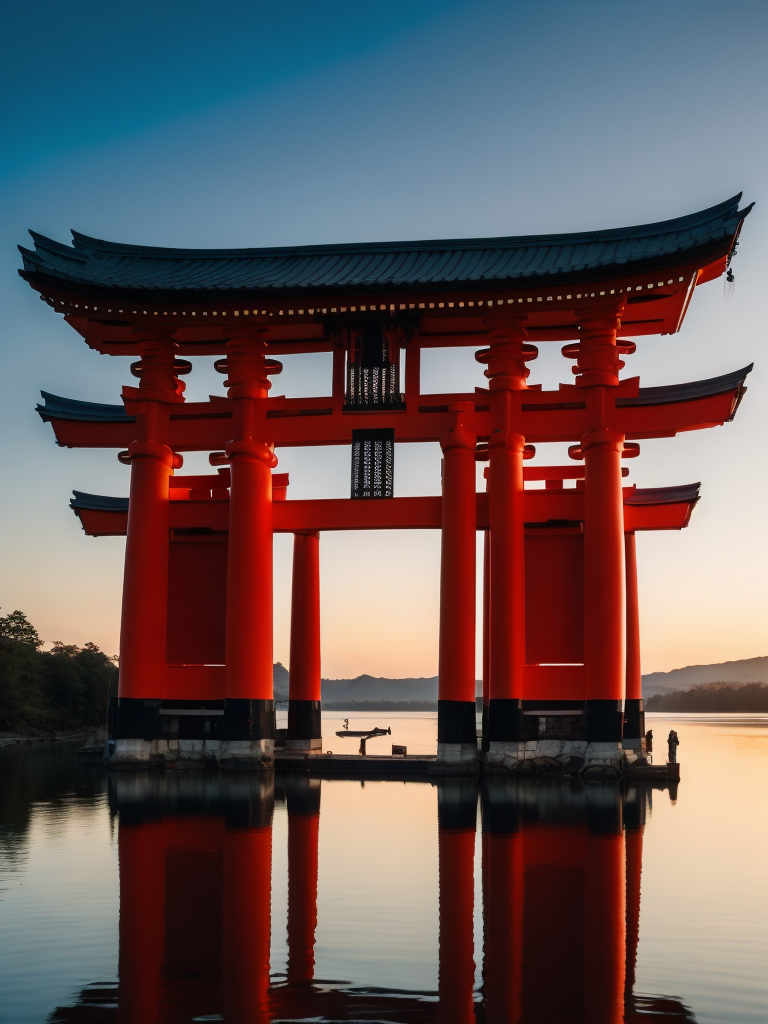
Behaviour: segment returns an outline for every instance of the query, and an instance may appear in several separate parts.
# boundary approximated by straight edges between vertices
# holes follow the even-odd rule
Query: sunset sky
[[[628,480],[645,487],[702,481],[702,498],[685,532],[641,535],[638,542],[644,672],[768,654],[767,318],[768,6],[763,2],[633,2],[358,0],[95,2],[4,5],[2,41],[2,246],[0,252],[2,483],[0,615],[21,607],[48,641],[95,642],[110,653],[117,652],[123,540],[86,538],[67,504],[72,489],[127,496],[128,473],[113,453],[61,449],[33,410],[41,389],[76,399],[115,403],[129,377],[128,360],[95,354],[16,274],[28,227],[67,243],[70,228],[111,241],[161,246],[215,248],[582,231],[664,220],[711,206],[740,191],[757,206],[745,223],[735,260],[735,294],[726,302],[722,279],[698,289],[679,335],[641,339],[624,372],[648,386],[702,379],[756,363],[737,419],[723,428],[643,443]],[[359,675],[428,676],[437,673],[439,534],[324,534],[321,542],[323,675],[333,677]],[[279,452],[293,498],[349,494],[349,449]],[[440,457],[438,445],[397,446],[395,494],[439,493]],[[423,390],[468,389],[484,382],[472,351],[436,351],[423,357]],[[315,395],[330,392],[329,356],[290,356],[272,394]],[[275,540],[275,660],[288,661],[291,539]],[[550,389],[573,377],[557,343],[543,343],[529,379]],[[224,393],[211,359],[199,359],[187,381],[188,400]],[[562,463],[566,445],[542,445],[536,461]],[[185,456],[185,471],[207,469],[206,455]]]

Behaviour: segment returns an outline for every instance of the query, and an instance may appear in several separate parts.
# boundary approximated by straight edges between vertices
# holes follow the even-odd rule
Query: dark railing
[[[386,363],[382,365],[364,366],[359,363],[352,363],[349,367],[345,404],[346,408],[379,409],[404,408],[399,386],[399,367],[397,363]]]
[[[377,430],[353,430],[352,446],[351,497],[361,499],[393,497],[394,457],[394,430],[386,429]]]

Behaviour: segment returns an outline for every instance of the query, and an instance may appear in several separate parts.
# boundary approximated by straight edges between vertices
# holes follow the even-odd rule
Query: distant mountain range
[[[667,672],[655,672],[643,676],[643,697],[649,697],[655,694],[664,694],[710,683],[729,683],[733,684],[756,683],[768,683],[768,657],[753,658],[714,664],[689,666]]]
[[[322,679],[322,698],[324,703],[341,707],[350,702],[401,702],[436,703],[438,696],[438,677],[401,678],[397,679],[364,674],[352,679]],[[694,686],[710,683],[768,683],[768,656],[708,665],[696,665],[665,672],[650,673],[643,676],[643,693],[645,697],[689,689]],[[288,699],[288,670],[279,662],[273,668],[275,699],[282,702]],[[476,680],[476,694],[482,693],[481,680]]]

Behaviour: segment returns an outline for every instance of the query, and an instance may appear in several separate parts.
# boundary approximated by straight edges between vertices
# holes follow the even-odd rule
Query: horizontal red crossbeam
[[[316,499],[274,502],[273,507],[274,532],[415,529],[441,529],[441,498],[437,496],[363,500],[341,499]],[[584,517],[584,491],[569,490],[533,490],[525,492],[525,518],[529,534],[544,529],[578,529]],[[181,536],[198,536],[207,533],[226,533],[229,525],[229,501],[224,499],[170,501],[170,526]],[[625,504],[625,532],[651,530],[679,530],[687,525],[692,506],[691,502],[644,506]],[[127,529],[127,512],[77,509],[84,531],[90,536],[125,536]],[[477,529],[488,529],[487,495],[480,492],[477,496]]]
[[[277,399],[267,401],[262,427],[264,439],[280,447],[350,445],[354,429],[393,429],[397,443],[436,442],[455,425],[455,415],[448,412],[448,406],[457,401],[475,402],[476,412],[464,422],[481,439],[488,439],[492,429],[488,392],[420,397],[419,411],[353,412],[333,410],[331,400]],[[680,432],[722,425],[731,417],[737,395],[736,389],[716,395],[664,404],[616,406],[608,394],[605,426],[625,434],[629,440],[673,436]],[[520,409],[512,415],[529,443],[577,442],[589,427],[583,392],[572,386],[557,392],[513,392]],[[161,406],[158,434],[173,451],[211,451],[224,448],[233,435],[232,406],[227,398],[217,398],[209,402]],[[136,422],[106,423],[63,419],[50,417],[58,445],[77,448],[126,448],[137,436]]]

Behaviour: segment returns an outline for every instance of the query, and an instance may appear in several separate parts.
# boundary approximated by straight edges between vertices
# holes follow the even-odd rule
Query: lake
[[[29,745],[0,750],[0,1021],[142,1024],[224,1020],[229,1022],[356,1021],[534,1024],[698,1021],[734,1024],[768,1020],[768,716],[650,716],[657,763],[664,759],[666,733],[674,727],[680,736],[681,783],[676,789],[565,779],[445,779],[417,782],[314,780],[298,775],[174,771],[115,773],[73,761],[74,744]],[[435,714],[350,713],[350,725],[392,726],[392,735],[369,741],[369,753],[388,753],[392,743],[406,744],[410,754],[435,751]],[[353,753],[356,741],[336,738],[343,717],[337,711],[323,716],[326,749]]]

